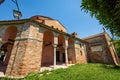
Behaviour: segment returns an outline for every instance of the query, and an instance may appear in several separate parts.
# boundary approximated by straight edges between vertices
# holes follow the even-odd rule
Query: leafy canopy
[[[94,16],[98,19],[100,24],[103,24],[104,27],[110,30],[113,35],[118,36],[120,37],[120,0],[82,0],[82,3],[81,8],[86,12],[88,12],[92,15],[90,16]]]

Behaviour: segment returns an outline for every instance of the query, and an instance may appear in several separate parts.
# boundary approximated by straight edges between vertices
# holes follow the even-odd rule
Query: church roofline
[[[62,32],[53,28],[46,25],[38,22],[34,20],[32,21],[40,25],[41,25],[41,26],[51,30],[59,33],[67,36],[78,40],[85,43],[89,43],[79,38],[77,38],[72,35],[65,32]]]
[[[32,22],[37,24],[41,26],[51,30],[58,33],[65,35],[74,39],[76,39],[82,42],[87,43],[87,42],[79,38],[77,38],[72,35],[65,32],[63,32],[48,26],[44,24],[38,22],[33,19],[24,19],[20,20],[10,20],[0,21],[0,25],[3,25],[8,24],[6,25],[11,24],[21,24],[27,22]]]
[[[50,17],[38,15],[36,15],[29,18],[32,19],[35,17],[41,17],[51,20],[56,20],[51,18]]]
[[[82,40],[86,40],[91,39],[96,37],[101,36],[106,34],[110,37],[107,32],[103,32],[103,33],[96,34],[91,36],[85,37],[87,38],[82,38]]]
[[[35,15],[37,16],[33,16],[29,19],[34,19],[34,17],[38,18],[36,17],[41,17],[45,18],[49,20],[54,20],[58,22],[66,29],[65,25],[64,27],[63,25],[59,20],[48,17],[39,15]]]
[[[55,20],[61,24],[65,29],[68,29],[64,26],[63,25],[60,21],[55,19]]]
[[[30,20],[31,19],[23,19],[21,20],[8,20],[0,21],[0,25],[9,24],[15,24],[24,23]]]

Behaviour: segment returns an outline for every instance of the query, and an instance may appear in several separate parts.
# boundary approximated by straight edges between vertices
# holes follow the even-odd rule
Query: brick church
[[[68,34],[65,27],[58,21],[54,19],[48,17],[42,16],[34,16],[28,19],[16,20],[3,21],[0,21],[0,54],[1,59],[0,64],[0,72],[5,72],[3,73],[7,76],[24,76],[31,72],[40,71],[42,66],[48,66],[53,65],[54,67],[59,64],[66,64],[66,66],[70,64],[82,63],[99,63],[116,65],[119,63],[119,59],[114,48],[114,47],[110,41],[110,39],[109,35],[105,32],[98,34],[82,39],[78,38],[77,33]]]

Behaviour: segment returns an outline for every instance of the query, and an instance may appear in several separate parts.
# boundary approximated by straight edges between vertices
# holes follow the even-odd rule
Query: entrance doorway
[[[65,53],[62,54],[63,63],[65,63]]]
[[[60,62],[60,52],[58,51],[56,51],[56,62]]]
[[[57,64],[61,64],[65,63],[65,53],[60,53],[60,51],[56,51],[56,60]]]

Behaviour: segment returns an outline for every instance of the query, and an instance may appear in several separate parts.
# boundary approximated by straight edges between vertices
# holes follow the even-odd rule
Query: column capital
[[[3,42],[1,38],[0,40],[0,44],[4,43]]]
[[[52,44],[55,49],[57,46],[57,44]]]
[[[53,32],[52,32],[54,36],[54,37],[58,37],[59,35],[59,33]]]
[[[64,36],[65,40],[68,40],[69,37],[68,36]]]
[[[75,45],[76,44],[80,44],[81,42],[78,40],[74,40]]]
[[[67,46],[63,46],[65,50],[69,47]]]

